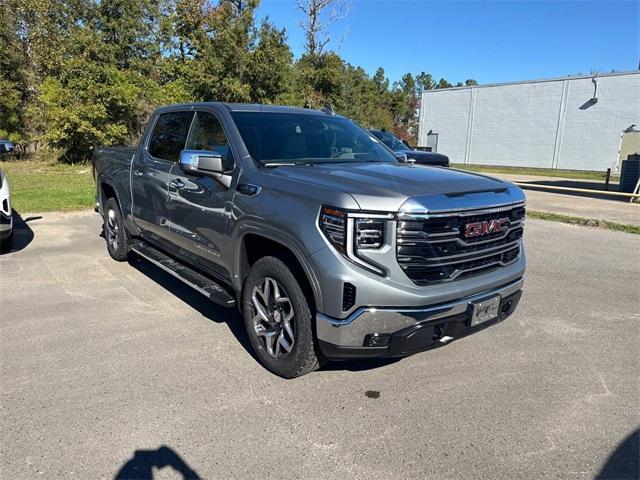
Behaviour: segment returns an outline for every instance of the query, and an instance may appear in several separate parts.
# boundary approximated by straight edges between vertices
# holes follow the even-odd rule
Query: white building
[[[636,149],[640,135],[640,105],[640,72],[625,72],[545,80],[485,85],[425,91],[422,95],[419,122],[418,146],[428,146],[449,156],[452,163],[533,167],[563,169],[603,171],[609,168],[618,169],[621,147],[626,159],[629,148]]]

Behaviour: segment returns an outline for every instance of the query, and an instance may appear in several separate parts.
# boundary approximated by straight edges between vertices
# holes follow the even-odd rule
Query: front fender
[[[295,257],[301,266],[311,287],[317,309],[323,311],[324,304],[319,282],[308,258],[308,254],[300,243],[295,238],[288,235],[281,230],[258,220],[252,219],[246,219],[237,223],[231,235],[231,239],[232,245],[242,245],[245,235],[252,234],[264,237],[280,244],[289,250]],[[242,260],[243,248],[236,248],[234,251],[234,258],[232,267],[233,271],[234,287],[237,292],[241,293],[244,280],[242,273]]]

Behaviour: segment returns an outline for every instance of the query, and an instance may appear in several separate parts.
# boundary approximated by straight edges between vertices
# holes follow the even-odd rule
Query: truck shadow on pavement
[[[201,478],[175,451],[168,447],[163,445],[156,450],[136,450],[132,458],[125,463],[115,476],[114,480],[154,480],[154,471],[166,468],[170,468],[179,474],[181,474],[183,479],[194,480],[198,480]]]
[[[29,222],[42,219],[42,216],[33,216],[23,219],[21,215],[15,210],[13,210],[13,241],[12,248],[4,254],[14,253],[24,249],[31,243],[34,237],[34,233],[28,224]]]
[[[340,371],[345,370],[355,372],[370,370],[383,367],[397,362],[403,359],[399,357],[393,358],[382,358],[358,359],[335,361],[327,363],[321,370],[324,371]]]
[[[259,361],[254,352],[244,326],[244,320],[237,308],[225,308],[217,305],[201,294],[160,268],[133,253],[128,261],[131,266],[155,282],[187,304],[206,318],[216,323],[226,323],[228,327],[237,340],[252,358],[259,363]],[[365,371],[385,366],[401,360],[401,358],[389,358],[385,359],[368,359],[337,361],[327,363],[320,371],[339,371],[345,370],[352,371]]]
[[[609,457],[599,473],[595,479],[635,479],[640,478],[640,429],[636,429],[619,444],[614,452]]]
[[[128,261],[131,266],[161,286],[170,293],[177,297],[206,318],[216,323],[226,323],[232,333],[247,352],[257,361],[248,337],[244,328],[244,322],[242,317],[236,308],[225,308],[214,303],[198,292],[163,270],[142,258],[133,254]]]

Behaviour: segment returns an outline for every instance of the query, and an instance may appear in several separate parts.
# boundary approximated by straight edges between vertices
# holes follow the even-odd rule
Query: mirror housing
[[[179,164],[182,170],[186,173],[208,175],[216,177],[221,177],[224,173],[224,168],[222,156],[220,153],[214,151],[204,150],[181,150],[179,158]]]
[[[401,153],[395,152],[395,155],[399,162],[412,164],[416,163],[416,159],[411,158],[410,159],[406,153]]]

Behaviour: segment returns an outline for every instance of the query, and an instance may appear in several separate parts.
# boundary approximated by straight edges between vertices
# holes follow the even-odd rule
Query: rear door
[[[151,119],[154,124],[146,145],[136,157],[132,167],[132,179],[133,213],[136,223],[148,238],[164,244],[169,238],[170,199],[169,193],[170,172],[174,164],[178,161],[179,153],[183,151],[194,112],[181,110],[164,112]]]
[[[195,262],[226,280],[229,276],[229,218],[234,190],[227,187],[214,177],[184,172],[176,163],[171,172],[170,192],[171,224],[173,238],[172,242],[181,248],[183,252]],[[200,109],[196,111],[187,141],[185,149],[213,151],[218,153],[222,156],[226,174],[232,175],[236,169],[236,161],[222,123],[213,110]]]

